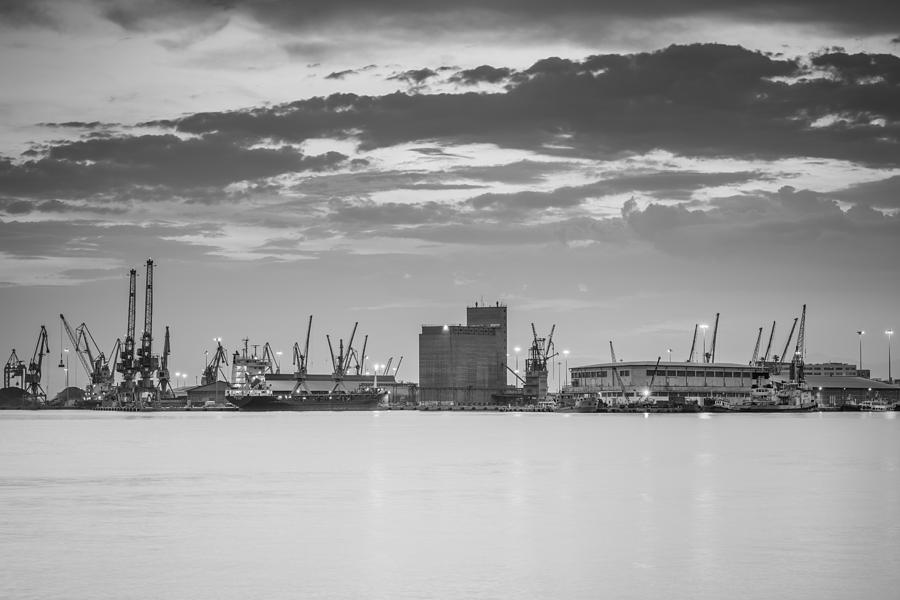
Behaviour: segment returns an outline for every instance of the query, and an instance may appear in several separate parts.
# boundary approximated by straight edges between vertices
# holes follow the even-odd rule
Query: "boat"
[[[816,410],[818,406],[810,388],[803,381],[787,380],[776,377],[756,378],[751,387],[749,396],[740,398],[717,398],[713,407],[715,412],[806,412]]]

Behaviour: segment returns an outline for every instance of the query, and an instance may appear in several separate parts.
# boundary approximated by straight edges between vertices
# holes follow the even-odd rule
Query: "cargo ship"
[[[224,394],[228,402],[245,411],[356,411],[377,410],[389,407],[389,392],[378,384],[379,376],[355,375],[348,374],[348,359],[344,352],[342,340],[339,356],[332,354],[334,369],[333,373],[326,375],[307,375],[306,356],[308,349],[308,336],[307,345],[303,353],[295,346],[296,373],[282,374],[267,344],[261,357],[256,354],[256,349],[251,353],[245,338],[242,352],[235,352],[233,356],[231,384]],[[381,376],[382,381],[389,379],[392,384],[394,377]]]

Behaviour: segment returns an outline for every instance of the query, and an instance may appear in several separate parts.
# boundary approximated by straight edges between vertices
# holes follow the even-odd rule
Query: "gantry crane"
[[[292,363],[296,368],[294,372],[295,383],[291,393],[294,395],[301,391],[305,393],[309,392],[305,382],[307,374],[308,354],[311,327],[313,316],[309,316],[308,324],[303,352],[301,354],[299,344],[295,342],[293,348],[293,359]]]
[[[24,362],[20,360],[16,353],[15,349],[13,349],[9,358],[5,364],[4,369],[4,377],[3,384],[4,388],[13,387],[14,379],[18,378],[18,383],[15,387],[24,388],[24,379],[26,371],[26,367]]]
[[[42,387],[42,364],[44,355],[50,352],[46,327],[42,325],[39,333],[34,351],[24,376],[25,392],[25,400],[33,403],[35,407],[42,405],[46,400],[46,393]]]

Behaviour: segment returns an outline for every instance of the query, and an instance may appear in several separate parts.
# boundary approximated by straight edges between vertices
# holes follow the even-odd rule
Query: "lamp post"
[[[571,352],[568,350],[564,350],[563,353],[565,360],[565,386],[568,386],[569,377],[568,360],[568,356]]]
[[[857,330],[856,332],[858,336],[859,350],[859,365],[858,370],[861,371],[863,367],[862,356],[862,336],[866,334],[864,330]]]
[[[893,333],[893,330],[886,330],[885,333],[888,338],[888,379],[890,384],[893,383],[892,379],[891,360],[892,362],[891,353],[891,341]]]
[[[65,371],[66,379],[65,383],[66,395],[66,407],[69,403],[69,349],[65,348],[65,353],[66,362]]]

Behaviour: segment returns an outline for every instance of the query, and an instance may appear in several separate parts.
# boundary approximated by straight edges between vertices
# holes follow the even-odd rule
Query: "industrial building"
[[[849,405],[863,406],[868,403],[893,405],[900,402],[900,385],[860,377],[846,376],[807,376],[806,381],[813,391],[815,399],[821,408],[840,408]]]
[[[804,371],[807,376],[828,376],[870,378],[870,369],[859,370],[856,365],[846,363],[828,362],[826,363],[806,363],[804,366]]]
[[[497,302],[494,306],[476,305],[467,307],[467,321],[465,325],[423,325],[419,338],[419,401],[424,406],[456,406],[461,405],[484,406],[495,402],[492,397],[503,393],[506,387],[507,357],[507,307]]]
[[[694,402],[698,399],[711,398],[736,398],[749,394],[753,372],[759,372],[759,367],[745,364],[721,363],[669,362],[659,364],[655,361],[625,361],[627,362],[605,363],[570,368],[571,385],[566,388],[566,395],[572,397],[592,395],[605,399],[610,398],[620,402],[624,394],[629,402],[641,399],[667,400],[673,403]],[[619,381],[614,371],[618,371]]]

